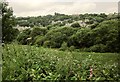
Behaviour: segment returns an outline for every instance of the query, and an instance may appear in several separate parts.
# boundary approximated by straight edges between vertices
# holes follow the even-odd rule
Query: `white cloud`
[[[110,12],[116,12],[118,9],[115,7],[111,8],[107,10],[108,14]]]
[[[112,2],[110,5],[109,2],[102,4],[104,3],[86,2],[74,2],[76,1],[72,2],[58,2],[58,0],[28,0],[30,1],[26,0],[7,0],[12,7],[14,11],[14,15],[19,16],[36,16],[41,15],[54,14],[54,12],[56,12],[66,14],[72,14],[87,13],[95,12],[97,13],[101,12],[105,12],[109,13],[107,12],[117,11],[117,4],[116,6],[117,2],[116,4]],[[51,2],[52,1],[54,2]]]

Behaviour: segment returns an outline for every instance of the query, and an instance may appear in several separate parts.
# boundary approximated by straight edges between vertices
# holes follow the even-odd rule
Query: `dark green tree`
[[[74,47],[79,48],[90,47],[88,46],[92,45],[91,38],[91,33],[90,29],[86,28],[83,28],[79,30],[69,38],[68,43],[69,46],[76,46]]]
[[[93,31],[94,31],[94,35],[96,35],[95,38],[95,43],[94,41],[95,45],[98,44],[102,44],[106,45],[106,51],[111,52],[119,52],[119,48],[118,33],[118,20],[107,20],[109,21],[105,21],[99,24]]]
[[[45,36],[46,41],[50,41],[46,43],[48,44],[49,42],[50,44],[50,46],[56,48],[60,48],[63,42],[67,42],[69,37],[76,32],[76,29],[75,28],[67,27],[60,27],[62,28],[59,27],[55,29],[53,29],[49,31],[48,32]]]
[[[71,26],[71,27],[76,28],[77,28],[81,27],[79,23],[73,23]]]
[[[46,28],[34,27],[31,32],[30,35],[32,37],[34,37],[38,35],[45,35],[47,33],[47,29]]]
[[[11,7],[9,7],[7,2],[4,2],[0,3],[0,4],[2,7],[2,41],[6,43],[13,41],[16,37],[16,35],[17,35],[19,31],[18,30],[13,28],[13,27],[15,24],[15,19],[13,15],[13,11]]]
[[[30,38],[30,36],[31,30],[29,29],[27,29],[25,30],[20,33],[19,34],[17,38],[17,41],[21,44],[25,45],[30,43],[31,42],[26,39]]]

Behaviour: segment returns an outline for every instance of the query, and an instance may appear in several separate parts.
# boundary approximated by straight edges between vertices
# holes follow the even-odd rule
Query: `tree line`
[[[68,15],[57,13],[53,14],[55,15],[50,15],[34,17],[17,17],[13,16],[13,12],[12,8],[8,8],[8,4],[7,2],[3,2],[0,6],[2,6],[2,31],[3,33],[2,38],[4,43],[8,43],[13,41],[17,41],[19,44],[28,45],[34,45],[47,47],[52,48],[58,48],[61,50],[76,50],[78,49],[83,51],[102,52],[119,52],[120,48],[119,37],[119,28],[118,17],[119,17],[117,13],[106,15],[105,13],[97,14],[86,14],[72,15]],[[12,27],[17,25],[22,26],[29,26],[32,28],[21,31],[20,31],[17,29],[16,29]],[[84,23],[88,26],[81,26],[81,24],[77,21],[82,21],[82,23]],[[68,26],[66,26],[66,24],[71,24]]]

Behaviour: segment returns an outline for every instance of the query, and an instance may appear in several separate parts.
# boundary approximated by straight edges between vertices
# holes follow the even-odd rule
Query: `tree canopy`
[[[5,42],[9,42],[13,41],[13,38],[14,40],[17,34],[18,34],[18,30],[13,28],[13,27],[15,24],[15,19],[13,15],[13,11],[11,7],[9,7],[7,2],[4,2],[0,4],[2,7],[2,41]]]

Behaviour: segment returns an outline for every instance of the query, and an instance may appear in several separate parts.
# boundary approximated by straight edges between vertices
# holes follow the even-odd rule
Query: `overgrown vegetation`
[[[63,51],[59,51],[55,49],[51,49],[47,48],[32,46],[12,44],[8,45],[5,45],[3,49],[3,81],[6,80],[24,80],[28,81],[43,80],[120,80],[119,71],[118,66],[119,54],[115,53],[105,53],[81,52],[75,52]]]
[[[19,35],[19,33],[18,29],[14,29],[13,26],[15,26],[16,22],[15,24],[15,17],[13,16],[13,12],[12,8],[8,7],[8,3],[6,2],[0,2],[0,8],[3,8],[1,9],[0,10],[0,14],[2,14],[2,40],[5,44],[6,43],[12,42],[16,37],[18,33]]]
[[[97,14],[90,14],[68,15],[57,13],[53,15],[40,16],[36,17],[14,17],[13,14],[12,8],[8,7],[8,2],[3,2],[5,3],[0,3],[0,7],[4,7],[2,9],[2,27],[3,34],[2,36],[3,40],[2,49],[2,57],[3,61],[2,76],[3,81],[8,80],[22,80],[26,81],[45,80],[116,80],[120,80],[119,63],[120,42],[119,35],[120,35],[119,30],[120,32],[118,17],[117,13],[106,15],[105,13]],[[25,29],[21,30],[21,27]],[[25,27],[30,27],[26,29]]]
[[[61,47],[63,42],[66,42],[67,46],[68,47],[73,46],[77,49],[82,49],[86,51],[101,52],[119,52],[119,45],[117,44],[120,44],[118,40],[118,24],[117,19],[115,20],[110,20],[104,21],[100,23],[93,29],[89,27],[89,28],[82,27],[82,28],[63,27],[55,27],[57,28],[47,30],[47,28],[37,27],[32,28],[34,29],[29,29],[25,30],[19,34],[18,38],[17,39],[19,43],[24,44],[30,44],[35,45],[48,47],[55,48],[59,48]],[[29,42],[28,40],[29,38]]]

